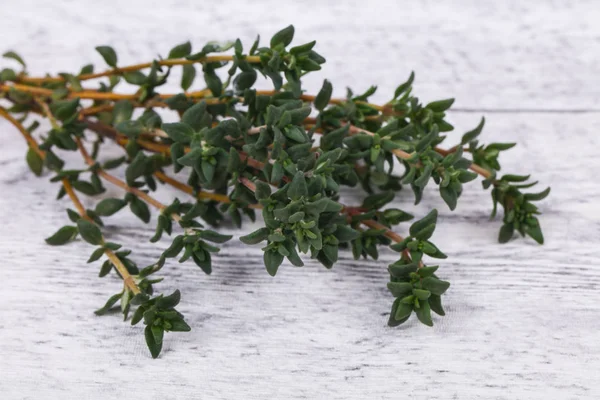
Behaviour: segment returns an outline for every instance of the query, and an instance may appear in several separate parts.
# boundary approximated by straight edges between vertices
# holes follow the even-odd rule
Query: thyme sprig
[[[212,271],[212,258],[231,237],[210,229],[229,219],[240,228],[245,218],[255,220],[260,212],[262,227],[239,238],[244,245],[261,244],[266,271],[274,277],[286,260],[294,266],[303,267],[306,254],[330,269],[337,263],[340,251],[351,250],[355,258],[379,258],[379,251],[387,247],[400,253],[399,260],[388,267],[393,302],[388,324],[393,327],[406,321],[413,312],[424,325],[433,325],[432,312],[443,316],[442,296],[451,285],[438,276],[438,265],[426,265],[426,259],[443,259],[447,257],[431,240],[439,216],[435,209],[403,230],[405,237],[396,234],[397,226],[414,218],[408,211],[388,206],[403,187],[410,187],[418,204],[432,181],[450,210],[456,209],[465,186],[481,175],[484,188],[491,189],[494,217],[500,204],[504,212],[499,242],[511,241],[515,231],[544,243],[535,202],[547,197],[549,189],[536,193],[527,192],[529,175],[499,174],[501,153],[513,147],[514,143],[479,143],[485,119],[454,146],[442,147],[453,127],[445,118],[454,100],[446,99],[423,104],[413,94],[414,74],[396,88],[389,101],[381,106],[368,101],[378,88],[372,87],[358,95],[348,88],[345,98],[333,98],[333,84],[326,79],[317,94],[304,93],[302,77],[320,69],[325,60],[315,49],[316,41],[292,46],[294,27],[290,25],[274,35],[266,46],[261,46],[259,37],[246,52],[240,40],[225,44],[208,43],[195,53],[190,42],[174,46],[164,58],[129,66],[121,65],[115,50],[107,45],[95,48],[109,68],[98,73],[90,63],[76,72],[35,78],[27,73],[25,61],[13,51],[4,55],[21,65],[19,71],[7,67],[0,71],[0,115],[16,127],[28,144],[26,162],[36,175],[50,174],[52,181],[62,183],[57,197],[69,196],[76,210],[66,209],[70,222],[45,240],[51,245],[63,245],[80,237],[94,247],[88,263],[106,257],[99,271],[100,278],[115,272],[124,286],[95,313],[103,315],[119,304],[122,315],[134,325],[144,320],[146,342],[153,358],[160,354],[165,333],[191,330],[176,308],[182,296],[178,290],[168,296],[154,293],[162,278],[155,275],[174,258],[192,262],[209,275]],[[102,233],[103,220],[127,208],[144,223],[150,223],[153,208],[157,213],[153,243],[168,234],[173,239],[154,264],[140,269],[120,244],[108,240]],[[106,183],[120,187],[124,195],[100,199],[93,209],[85,209],[78,196],[101,196]],[[184,195],[167,206],[151,195],[161,183],[172,186]],[[363,194],[363,202],[358,207],[341,203],[340,187],[354,187]],[[164,93],[159,90],[170,78],[173,68],[181,68],[181,93]],[[123,156],[106,160],[100,153],[109,139],[123,148]],[[61,154],[65,151],[80,152],[83,166],[68,170]],[[259,74],[273,82],[273,90],[255,90]],[[117,91],[123,81],[138,88],[132,93]],[[43,134],[37,134],[42,119],[48,120],[51,128]],[[158,110],[170,110],[178,119],[166,121]],[[191,90],[196,80],[204,81],[205,88]],[[125,180],[109,171],[123,168]]]

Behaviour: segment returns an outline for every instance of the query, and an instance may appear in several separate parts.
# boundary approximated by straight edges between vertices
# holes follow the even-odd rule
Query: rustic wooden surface
[[[385,287],[387,265],[395,255],[385,252],[379,261],[355,261],[345,254],[331,272],[310,261],[305,268],[282,267],[275,279],[264,273],[259,246],[245,248],[235,239],[225,245],[209,278],[192,265],[168,264],[162,290],[182,289],[182,310],[194,330],[188,334],[169,334],[160,360],[150,360],[139,326],[132,328],[117,316],[97,317],[91,312],[119,289],[118,279],[97,279],[98,264],[86,265],[90,247],[80,242],[56,249],[42,241],[66,220],[67,200],[54,201],[57,185],[31,175],[24,162],[25,144],[10,125],[0,120],[0,243],[2,288],[0,306],[0,391],[2,399],[198,398],[427,399],[600,399],[600,250],[597,245],[600,234],[600,187],[597,183],[600,114],[599,7],[596,1],[504,1],[410,2],[323,2],[308,0],[295,2],[77,1],[52,2],[25,0],[4,3],[1,9],[0,48],[20,50],[33,74],[70,70],[91,60],[102,65],[94,45],[114,44],[123,63],[146,60],[189,38],[195,43],[240,36],[249,44],[258,31],[265,41],[276,30],[294,21],[299,41],[318,38],[318,48],[328,59],[327,67],[308,81],[309,88],[317,90],[323,77],[330,77],[340,96],[345,85],[364,90],[369,83],[379,84],[381,102],[413,68],[417,73],[416,92],[426,100],[455,96],[458,110],[450,115],[459,133],[473,127],[484,112],[488,122],[482,139],[519,142],[518,148],[502,157],[508,172],[529,172],[554,191],[542,205],[546,245],[538,246],[530,240],[516,240],[504,246],[495,243],[499,221],[488,221],[492,201],[476,182],[468,187],[457,210],[451,214],[431,188],[416,213],[421,216],[434,206],[440,209],[440,224],[434,240],[450,256],[441,266],[441,275],[453,283],[446,297],[447,317],[435,319],[432,330],[413,321],[395,330],[385,326],[391,298]],[[166,243],[156,246],[147,241],[152,231],[124,213],[108,219],[108,236],[129,246],[142,266],[155,260]],[[413,202],[409,192],[397,196],[397,205]],[[166,200],[177,194],[166,190],[158,195]],[[120,192],[110,186],[108,195]]]

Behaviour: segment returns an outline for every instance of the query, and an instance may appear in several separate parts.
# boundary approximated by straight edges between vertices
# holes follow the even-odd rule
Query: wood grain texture
[[[600,398],[600,250],[597,245],[600,234],[600,187],[597,183],[600,113],[523,112],[532,109],[596,109],[599,97],[598,6],[594,1],[475,2],[466,0],[445,4],[429,1],[400,5],[395,2],[293,2],[201,2],[167,1],[94,2],[82,1],[48,2],[25,0],[2,5],[1,48],[16,48],[28,59],[32,73],[58,72],[92,60],[102,65],[92,47],[99,44],[114,44],[123,62],[139,61],[167,51],[174,44],[191,38],[194,43],[240,36],[250,42],[257,31],[266,39],[277,29],[294,20],[299,40],[318,38],[318,49],[329,58],[326,68],[307,83],[314,92],[328,76],[338,88],[375,83],[387,94],[414,68],[419,79],[416,90],[426,100],[456,95],[458,108],[489,109],[483,140],[516,141],[520,145],[501,159],[509,172],[529,172],[554,191],[542,205],[546,245],[538,246],[530,240],[516,240],[504,246],[495,243],[499,221],[488,221],[492,201],[477,181],[468,186],[456,211],[450,213],[431,187],[416,210],[419,216],[438,206],[441,220],[434,239],[449,256],[439,271],[453,284],[446,297],[447,317],[435,319],[431,329],[412,321],[395,330],[385,326],[392,298],[386,291],[386,267],[397,255],[384,251],[379,261],[355,261],[346,253],[331,271],[309,261],[304,269],[283,265],[275,279],[265,273],[259,246],[246,247],[234,239],[214,259],[214,274],[208,278],[195,265],[168,263],[161,290],[182,289],[182,310],[194,331],[188,334],[169,334],[160,360],[150,361],[139,327],[130,327],[117,316],[97,317],[91,312],[120,288],[117,278],[97,279],[99,264],[85,264],[91,248],[79,241],[66,247],[48,247],[42,240],[67,221],[67,200],[53,201],[57,186],[30,173],[24,161],[25,145],[11,126],[0,120],[0,241],[2,292],[0,307],[0,392],[3,399],[63,398],[226,399],[306,398],[311,399],[593,399]],[[107,219],[107,235],[131,248],[140,266],[152,263],[167,244],[151,245],[152,229],[125,213]],[[460,112],[450,114],[459,134],[477,124],[480,115]],[[395,205],[412,209],[412,193],[399,193]],[[157,196],[166,201],[179,194],[164,189]],[[108,185],[108,195],[121,193]],[[102,158],[119,153],[115,147]],[[223,232],[241,233],[224,226]],[[66,155],[77,166],[77,157]],[[95,199],[83,199],[89,207]]]

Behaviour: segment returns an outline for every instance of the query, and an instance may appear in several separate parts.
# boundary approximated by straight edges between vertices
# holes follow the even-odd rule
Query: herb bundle
[[[395,227],[414,218],[408,211],[386,206],[402,188],[410,188],[419,204],[428,184],[435,187],[448,207],[454,211],[464,186],[481,175],[484,189],[490,189],[495,217],[499,205],[504,215],[498,241],[509,242],[516,232],[543,243],[536,202],[546,197],[550,191],[530,192],[529,175],[500,174],[499,155],[515,143],[479,143],[484,120],[453,146],[441,148],[453,126],[444,118],[454,99],[422,103],[412,94],[413,73],[383,106],[368,102],[376,86],[359,95],[348,89],[345,98],[332,98],[332,84],[326,80],[316,95],[305,94],[301,77],[321,68],[326,59],[314,50],[316,41],[291,47],[295,29],[290,26],[276,33],[264,48],[257,39],[246,53],[240,40],[226,44],[209,43],[196,53],[189,42],[173,47],[166,57],[143,64],[122,66],[114,49],[105,45],[96,48],[110,68],[98,73],[88,64],[77,73],[61,73],[56,76],[32,77],[27,72],[25,62],[14,51],[3,54],[20,64],[20,71],[7,68],[0,71],[1,115],[21,133],[28,145],[26,160],[34,174],[51,173],[51,180],[60,184],[58,198],[69,197],[74,207],[66,209],[69,222],[46,240],[49,245],[63,245],[79,237],[94,247],[88,262],[104,259],[98,276],[114,274],[122,279],[122,288],[95,313],[101,316],[117,306],[133,326],[143,321],[145,339],[153,358],[161,352],[164,333],[191,330],[176,307],[181,299],[179,290],[169,295],[156,294],[157,272],[167,267],[172,258],[197,265],[206,275],[212,272],[212,258],[230,237],[213,229],[227,219],[240,228],[245,218],[255,221],[257,211],[263,219],[262,228],[239,238],[244,245],[263,244],[265,270],[274,277],[285,259],[295,266],[303,266],[302,253],[330,268],[337,262],[339,250],[351,250],[355,258],[377,258],[381,248],[387,247],[399,253],[398,261],[388,266],[390,279],[387,285],[394,298],[388,324],[397,327],[414,314],[424,325],[434,325],[431,312],[443,316],[442,296],[450,285],[428,260],[447,257],[431,240],[437,224],[436,209],[402,229]],[[157,242],[165,233],[173,239],[154,264],[140,268],[126,249],[102,235],[103,220],[127,208],[146,224],[156,212],[156,230],[150,241]],[[124,190],[121,198],[102,198],[93,209],[85,209],[78,196],[100,196],[108,183]],[[184,195],[170,204],[162,204],[151,195],[161,183],[179,189]],[[348,205],[340,203],[340,186],[351,186],[365,195],[361,205]],[[181,93],[162,93],[157,89],[166,83],[173,69],[181,69]],[[101,149],[110,140],[123,148],[123,155],[115,159],[101,158]],[[80,152],[84,167],[67,168],[60,154],[65,151]],[[272,82],[273,90],[264,91],[254,88],[260,74]],[[38,135],[39,119],[47,119],[52,129]],[[123,81],[138,88],[132,93],[116,90]],[[205,90],[189,91],[195,80],[204,81]],[[178,122],[162,121],[168,109]],[[110,171],[124,168],[123,181]]]

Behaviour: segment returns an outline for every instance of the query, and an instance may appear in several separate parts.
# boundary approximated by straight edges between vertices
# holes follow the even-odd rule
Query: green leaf
[[[256,186],[255,195],[256,199],[259,200],[268,199],[271,194],[271,190],[270,185],[264,182],[258,180],[254,182]]]
[[[333,91],[332,85],[328,80],[324,80],[322,87],[318,93],[314,101],[315,108],[320,111],[323,111],[328,104],[331,98],[332,94],[332,89]]]
[[[112,124],[115,126],[125,121],[130,120],[133,114],[134,108],[132,103],[128,100],[121,100],[116,102],[113,109],[113,120]]]
[[[16,81],[17,79],[17,75],[14,71],[14,70],[7,68],[5,68],[0,71],[0,81],[4,82],[5,81]]]
[[[287,138],[296,142],[303,143],[307,141],[307,138],[304,132],[304,130],[295,125],[291,125],[287,127],[286,127],[283,132],[286,138]]]
[[[188,65],[183,65],[183,71],[181,81],[181,86],[184,92],[185,91],[186,91],[191,87],[196,76],[196,70],[195,66],[191,64],[186,64]]]
[[[205,123],[206,111],[207,105],[205,101],[202,101],[187,109],[183,114],[181,118],[182,127],[176,126],[180,131],[182,129],[186,131],[186,136],[190,136],[191,134],[187,128],[189,127],[193,130],[198,131],[203,127]],[[168,124],[172,126],[174,124]],[[175,140],[177,139],[171,137]]]
[[[431,210],[423,219],[417,221],[412,224],[409,230],[411,236],[413,236],[417,233],[425,228],[431,224],[436,224],[437,220],[438,213],[436,209]]]
[[[414,310],[419,320],[420,321],[424,324],[428,326],[433,326],[433,322],[431,316],[431,309],[428,301],[426,300],[420,302],[420,307]]]
[[[168,331],[177,332],[188,332],[192,329],[191,328],[183,319],[178,320],[170,321],[171,325],[171,327]]]
[[[450,108],[454,102],[456,100],[452,98],[449,99],[446,99],[432,102],[426,105],[425,108],[427,108],[435,112],[443,112]]]
[[[26,160],[28,165],[31,170],[36,176],[42,175],[44,162],[40,155],[29,146],[26,156]]]
[[[134,214],[144,222],[147,223],[150,221],[150,211],[146,203],[136,197],[133,197],[130,203],[130,209],[132,212]]]
[[[411,273],[415,272],[419,269],[417,264],[412,263],[410,264],[392,264],[388,267],[390,274],[394,277],[401,279],[408,279]]]
[[[46,243],[50,245],[61,245],[65,244],[70,241],[74,240],[78,233],[77,227],[73,226],[67,226],[62,227],[55,233],[51,236],[45,239]]]
[[[306,209],[307,213],[315,215],[315,216],[321,213],[332,212],[336,213],[341,211],[343,207],[341,204],[327,197],[324,197],[320,199],[311,203],[309,203],[309,207]]]
[[[257,79],[257,72],[253,69],[251,70],[242,72],[235,77],[233,81],[233,84],[237,92],[242,93],[244,90],[249,89],[253,86]]]
[[[515,146],[517,144],[515,143],[492,143],[486,147],[486,150],[495,150],[502,151],[507,150]]]
[[[99,247],[92,253],[90,257],[87,261],[87,263],[91,263],[98,260],[104,253],[105,252],[105,248],[103,247]]]
[[[121,199],[113,198],[104,199],[97,204],[95,210],[96,214],[103,216],[110,216],[114,214],[126,206],[127,202]]]
[[[143,72],[139,71],[129,71],[131,72],[126,72],[122,75],[127,83],[138,86],[144,85],[148,80],[148,78]]]
[[[123,293],[118,293],[110,297],[103,307],[99,309],[94,311],[95,314],[99,316],[104,315],[112,308],[121,297]]]
[[[398,321],[408,318],[411,314],[413,310],[413,306],[409,304],[401,303],[403,302],[398,301],[398,306],[393,317]],[[399,300],[401,299],[396,299]]]
[[[220,97],[222,93],[223,88],[223,84],[221,80],[217,74],[212,70],[206,70],[204,73],[204,79],[208,88],[211,90],[213,96]]]
[[[425,289],[436,295],[441,295],[445,293],[449,287],[450,283],[446,281],[441,280],[433,276],[425,278],[421,281],[423,289]]]
[[[161,297],[157,299],[156,305],[161,309],[171,309],[178,305],[180,301],[181,297],[181,292],[177,289],[170,295]]]
[[[147,159],[143,152],[140,151],[126,169],[125,174],[128,185],[133,186],[136,179],[144,174],[146,169],[146,165]]]
[[[215,170],[215,166],[213,165],[209,162],[205,160],[202,160],[201,165],[202,172],[204,176],[206,179],[207,184],[209,184],[213,181]]]
[[[426,240],[430,238],[434,232],[436,227],[436,223],[433,223],[417,232],[413,235],[416,239],[421,240]]]
[[[117,55],[113,48],[109,46],[99,46],[95,48],[100,54],[108,65],[114,68],[117,64]]]
[[[175,257],[180,253],[184,246],[184,236],[182,235],[177,235],[173,240],[173,241],[169,247],[162,254],[163,256],[167,258],[171,258]]]
[[[530,177],[530,175],[521,175],[507,174],[502,176],[501,181],[510,182],[523,182],[527,181]]]
[[[432,243],[428,241],[426,243],[425,241],[424,253],[430,256],[430,257],[443,259],[447,258],[447,255],[445,254],[440,250]]]
[[[198,160],[201,160],[202,156],[203,153],[201,148],[194,148],[194,149],[183,156],[177,159],[177,162],[182,165],[187,166],[193,167],[197,165],[198,164]]]
[[[531,227],[533,226],[528,226],[526,232],[530,237],[534,239],[537,243],[542,244],[544,243],[544,239],[543,234],[541,230],[541,228],[538,223],[538,225]]]
[[[467,183],[477,178],[478,175],[476,173],[464,170],[461,170],[459,173],[458,179],[460,183]]]
[[[423,168],[423,170],[418,178],[413,181],[414,185],[418,187],[423,188],[427,185],[431,176],[431,174],[433,170],[433,165],[429,164]]]
[[[162,349],[162,339],[160,343],[155,340],[154,334],[150,325],[146,326],[144,331],[146,343],[149,350],[153,358],[157,358],[160,353]]]
[[[22,57],[13,51],[8,51],[3,54],[4,59],[5,58],[7,58],[12,59],[16,61],[20,64],[25,68],[26,66],[26,64],[22,58]]]
[[[436,272],[439,267],[440,266],[426,266],[418,269],[417,272],[422,278],[425,278],[431,276]]]
[[[143,124],[139,121],[135,120],[136,121],[124,121],[115,126],[116,130],[124,134],[130,138],[135,138],[143,132],[144,128]]]
[[[440,186],[439,189],[441,197],[451,210],[455,209],[457,205],[457,198],[458,198],[457,194],[454,190],[454,189],[449,186],[444,187]]]
[[[441,296],[433,294],[432,294],[428,300],[431,310],[435,312],[437,314],[441,316],[445,316],[445,312],[442,305]]]
[[[59,120],[64,122],[71,119],[76,114],[79,103],[79,98],[73,98],[75,99],[67,100],[55,101],[51,106],[52,111],[55,117]]]
[[[338,241],[342,243],[347,242],[354,240],[360,236],[360,233],[353,229],[349,226],[343,225],[337,225],[337,227],[334,233],[334,235]]]
[[[103,242],[101,231],[97,225],[82,218],[77,221],[77,226],[80,234],[83,239],[87,242],[93,245],[101,245]]]
[[[176,142],[186,144],[190,142],[192,138],[194,132],[192,128],[188,125],[184,123],[162,123],[162,128],[167,134],[170,138]]]
[[[402,297],[408,294],[412,294],[413,287],[411,283],[405,282],[388,282],[387,287],[394,297]]]
[[[62,160],[55,154],[51,151],[47,151],[46,153],[46,157],[44,160],[44,165],[45,165],[52,170],[61,170],[62,168],[65,164],[66,163]]]
[[[302,45],[296,46],[292,48],[289,50],[290,54],[297,55],[301,55],[304,53],[308,53],[315,46],[316,42],[317,41],[312,41]]]
[[[499,232],[499,234],[498,241],[501,243],[505,243],[509,241],[513,237],[514,233],[514,226],[512,223],[508,224],[508,223],[502,226]]]
[[[398,98],[399,97],[410,88],[414,80],[415,76],[414,72],[411,72],[411,73],[407,81],[397,87],[394,94],[394,99]]]
[[[280,253],[276,251],[269,250],[264,252],[264,263],[269,274],[269,275],[274,276],[276,275],[277,271],[283,260],[284,256],[280,254]]]
[[[431,293],[430,291],[422,289],[418,289],[414,288],[412,292],[414,296],[415,296],[420,300],[426,300],[430,297]]]
[[[273,48],[282,43],[284,48],[289,45],[293,39],[295,30],[293,25],[290,25],[285,28],[274,34],[270,42],[270,47]]]
[[[461,145],[463,145],[467,144],[476,138],[481,132],[484,126],[485,122],[485,118],[483,116],[480,122],[476,128],[464,134],[461,140]]]
[[[368,196],[363,200],[362,207],[369,209],[379,209],[386,205],[394,199],[395,195],[394,191],[389,190],[384,192],[373,194]]]
[[[295,175],[288,189],[287,193],[290,198],[294,200],[297,200],[304,196],[308,196],[308,189],[306,184],[306,180],[302,171],[298,171]]]
[[[186,42],[178,45],[172,48],[169,53],[168,58],[171,59],[183,58],[191,54],[192,48],[191,43],[188,41]]]
[[[92,64],[86,64],[86,65],[82,67],[78,75],[82,75],[89,74],[93,73],[94,69],[94,65]]]
[[[399,320],[395,320],[395,316],[399,307],[401,303],[401,299],[400,298],[396,298],[393,303],[392,306],[391,312],[388,321],[388,326],[393,327],[397,326],[403,323],[408,319],[410,315],[406,317]]]
[[[250,245],[256,244],[262,241],[266,240],[269,235],[270,231],[267,227],[263,227],[247,235],[240,237],[240,240],[244,243]]]
[[[548,188],[541,192],[537,193],[526,193],[524,196],[525,199],[529,201],[537,201],[542,200],[548,196],[551,190],[550,186]]]
[[[203,239],[213,242],[218,243],[224,243],[231,239],[233,235],[223,235],[211,230],[203,230],[198,233],[198,236]]]

